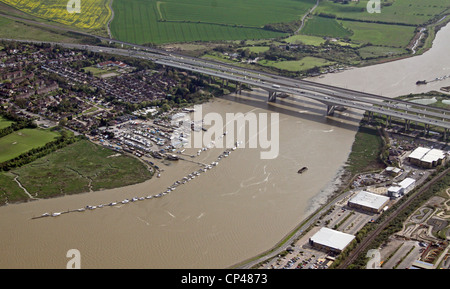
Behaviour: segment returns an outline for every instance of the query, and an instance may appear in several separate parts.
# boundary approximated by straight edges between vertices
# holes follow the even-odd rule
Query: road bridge
[[[126,49],[86,45],[59,43],[53,43],[64,47],[91,50],[89,51],[121,55],[150,60],[158,64],[183,70],[194,72],[235,82],[239,90],[242,84],[263,89],[268,92],[268,102],[275,102],[278,94],[282,93],[296,97],[303,97],[315,100],[326,105],[326,115],[333,115],[337,107],[352,108],[369,112],[370,115],[379,114],[387,116],[389,123],[393,117],[405,120],[405,126],[407,130],[412,122],[425,124],[425,131],[433,127],[439,127],[444,129],[444,139],[448,134],[450,127],[450,110],[431,107],[402,100],[393,99],[373,94],[302,80],[294,79],[259,71],[252,70],[218,62],[176,54],[161,50],[139,46]]]

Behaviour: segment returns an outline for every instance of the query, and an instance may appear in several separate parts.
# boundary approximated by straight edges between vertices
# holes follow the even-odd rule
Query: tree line
[[[27,164],[32,162],[37,159],[47,155],[53,152],[66,146],[76,142],[86,137],[83,136],[71,136],[65,133],[61,133],[63,134],[54,141],[48,143],[43,146],[38,148],[34,148],[22,154],[17,157],[4,162],[0,164],[0,171],[8,171],[15,168],[20,167]]]
[[[4,112],[0,111],[0,115],[9,120],[14,121],[11,125],[2,129],[0,129],[0,138],[10,134],[14,132],[15,131],[20,130],[26,128],[36,128],[37,126],[33,121],[8,112]]]

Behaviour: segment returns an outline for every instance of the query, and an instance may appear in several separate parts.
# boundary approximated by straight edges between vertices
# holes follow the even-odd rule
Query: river
[[[89,205],[104,204],[162,192],[175,181],[200,168],[197,164],[184,161],[173,162],[168,166],[160,164],[164,171],[160,178],[154,178],[143,183],[115,189],[9,205],[0,208],[0,268],[65,268],[69,260],[66,256],[67,250],[76,249],[81,253],[81,268],[224,268],[254,256],[272,247],[321,204],[332,191],[334,183],[350,152],[362,113],[350,109],[331,118],[325,117],[327,107],[309,100],[288,98],[279,100],[274,104],[266,103],[267,95],[260,90],[216,99],[202,106],[203,113],[216,112],[224,116],[227,112],[238,113],[279,113],[279,155],[276,159],[261,160],[259,149],[239,148],[213,168],[161,198],[147,200],[39,219],[30,219],[45,212],[58,212],[80,208]],[[319,81],[394,96],[402,91],[415,92],[417,79],[430,79],[423,58],[434,67],[433,76],[450,69],[450,61],[447,54],[450,43],[450,24],[438,33],[434,47],[423,55],[409,59],[383,64],[384,70],[376,66],[355,69],[317,79]],[[207,163],[213,162],[224,149],[210,149],[195,159]],[[368,82],[367,87],[360,83],[369,75],[378,85]],[[385,78],[386,71],[395,70],[398,77]],[[296,171],[305,165],[309,169],[301,175]],[[189,149],[188,153],[195,153],[197,149]]]

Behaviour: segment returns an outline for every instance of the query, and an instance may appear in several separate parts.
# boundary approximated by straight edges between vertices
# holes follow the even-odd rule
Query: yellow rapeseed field
[[[34,16],[64,24],[84,29],[100,29],[105,27],[112,14],[108,4],[109,0],[72,0],[72,3],[78,2],[80,8],[80,13],[69,13],[67,6],[68,6],[69,0],[0,0],[1,1],[24,12]],[[71,10],[73,11],[76,5],[73,5]]]

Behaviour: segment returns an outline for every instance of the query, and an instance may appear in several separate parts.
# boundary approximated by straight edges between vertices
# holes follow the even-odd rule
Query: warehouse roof
[[[309,239],[313,242],[319,244],[332,248],[337,249],[342,251],[355,237],[355,236],[334,230],[324,227],[323,227]]]
[[[349,203],[357,204],[365,207],[377,209],[377,210],[384,206],[385,204],[389,199],[389,197],[376,194],[365,191],[361,191],[355,196],[351,199],[350,198]]]
[[[445,154],[444,151],[437,149],[432,149],[421,147],[419,147],[413,151],[409,156],[410,158],[419,160],[425,162],[431,163],[445,158]]]
[[[410,178],[406,178],[398,184],[399,186],[403,188],[407,188],[411,185],[415,183],[415,179]]]

